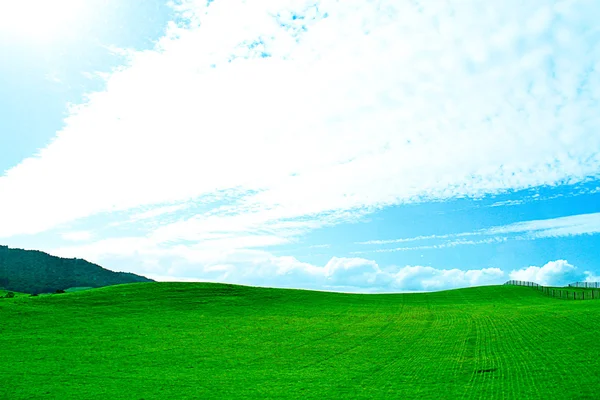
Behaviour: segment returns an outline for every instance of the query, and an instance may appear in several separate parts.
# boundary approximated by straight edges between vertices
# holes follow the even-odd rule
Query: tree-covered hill
[[[53,292],[73,287],[100,287],[118,284],[153,281],[147,278],[130,273],[111,271],[82,259],[68,259],[52,256],[44,252],[9,248],[5,246],[0,246],[0,288],[13,291],[29,293],[42,293]]]

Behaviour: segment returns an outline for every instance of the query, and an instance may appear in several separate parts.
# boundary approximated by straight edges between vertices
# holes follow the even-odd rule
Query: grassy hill
[[[111,271],[81,259],[66,259],[52,256],[44,252],[9,248],[5,246],[0,246],[0,288],[8,290],[35,294],[53,292],[73,287],[99,287],[118,284],[141,282],[151,282],[151,280],[144,277],[129,273]]]
[[[0,299],[0,399],[48,398],[67,399],[315,398],[464,398],[468,399],[511,398],[599,398],[600,383],[600,301],[567,301],[549,297],[531,288],[510,286],[481,287],[433,293],[385,295],[357,295],[194,283],[147,283],[132,285],[122,285],[58,295]]]

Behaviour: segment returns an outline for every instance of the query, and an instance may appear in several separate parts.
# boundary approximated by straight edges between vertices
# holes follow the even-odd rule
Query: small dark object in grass
[[[489,369],[482,369],[475,371],[478,373],[486,373],[493,372],[497,370],[497,368],[493,368]]]
[[[35,294],[31,294],[30,297],[36,297],[39,295],[37,294],[33,293]]]
[[[13,298],[15,297],[15,293],[13,292],[7,292],[5,296],[3,297],[8,298]]]
[[[54,292],[57,294],[61,294],[65,293],[65,291],[60,289],[58,289]]]

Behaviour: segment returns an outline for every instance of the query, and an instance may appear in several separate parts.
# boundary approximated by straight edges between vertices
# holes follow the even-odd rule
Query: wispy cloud
[[[239,187],[245,194],[240,208],[231,210],[243,223],[249,213],[258,220],[269,213],[268,224],[303,217],[306,230],[320,227],[320,215],[333,213],[354,215],[394,204],[496,193],[509,189],[577,182],[600,172],[600,136],[594,134],[599,119],[593,98],[600,85],[590,72],[600,59],[594,40],[586,35],[585,27],[595,26],[600,6],[590,2],[585,10],[574,3],[524,5],[518,2],[447,5],[440,3],[417,7],[408,2],[342,2],[268,1],[256,3],[217,0],[213,2],[179,1],[180,23],[170,24],[165,35],[151,51],[126,50],[127,63],[106,76],[106,90],[89,94],[87,103],[73,106],[64,128],[40,155],[25,160],[0,178],[0,237],[39,232],[91,215],[201,198],[219,191]],[[189,232],[203,227],[190,217]]]
[[[520,205],[526,203],[526,200],[518,199],[520,200],[508,200],[504,201],[496,202],[490,205],[490,207],[496,207],[513,206]]]
[[[314,248],[312,249],[316,248],[318,249],[321,248],[329,248],[332,246],[329,244],[320,244],[316,245],[312,245],[307,247],[310,248]]]
[[[178,205],[173,205],[157,207],[150,208],[149,210],[132,214],[129,220],[133,222],[146,219],[155,218],[167,214],[175,213],[175,212],[186,209],[191,205],[188,204],[176,204]]]
[[[407,247],[401,247],[377,249],[369,251],[356,251],[350,253],[352,254],[381,253],[385,253],[406,251],[423,250],[438,249],[449,248],[466,245],[488,244],[505,242],[509,239],[506,237],[495,237],[479,240],[472,240],[456,239],[438,244]],[[440,238],[438,235],[436,238]]]
[[[356,244],[365,245],[381,245],[388,244],[409,242],[436,239],[443,239],[448,238],[454,235],[425,235],[423,236],[419,236],[407,238],[392,239],[384,240],[372,240],[361,242],[356,242]]]
[[[514,223],[475,231],[452,234],[420,236],[415,237],[385,240],[374,240],[355,243],[365,245],[380,245],[409,242],[434,240],[441,242],[435,244],[406,247],[386,248],[353,252],[353,254],[362,254],[372,252],[378,252],[382,253],[391,252],[430,249],[437,249],[467,245],[500,243],[511,239],[526,240],[555,237],[562,237],[600,233],[600,213],[590,213],[542,220],[534,220]],[[480,237],[489,236],[484,239],[467,240],[462,237]]]
[[[504,226],[496,227],[486,230],[485,234],[491,235],[511,233],[523,233],[529,238],[535,238],[558,237],[600,233],[600,213],[591,213],[587,214],[583,214],[550,219],[520,222]]]
[[[86,231],[73,231],[69,232],[66,232],[61,234],[61,236],[64,240],[69,241],[77,241],[75,242],[83,241],[87,241],[92,240],[93,236],[92,232]]]

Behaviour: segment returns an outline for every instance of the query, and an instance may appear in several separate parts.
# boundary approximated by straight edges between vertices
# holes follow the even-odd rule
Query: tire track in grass
[[[390,320],[381,325],[379,329],[374,333],[365,337],[359,337],[355,339],[354,343],[335,352],[306,364],[299,366],[298,369],[307,369],[336,359],[356,350],[378,342],[389,335],[390,329],[394,320]],[[367,323],[377,317],[388,315],[390,314],[386,312],[377,312],[382,308],[382,303],[379,303],[376,310],[364,316],[361,322]],[[357,329],[347,329],[339,333],[340,335],[346,332],[357,332]],[[361,324],[357,322],[358,323],[350,324],[346,327],[356,327]]]
[[[482,316],[483,325],[485,328],[481,330],[485,336],[485,340],[486,344],[485,349],[486,355],[485,362],[479,365],[476,372],[479,378],[479,384],[488,390],[481,393],[490,393],[487,397],[480,393],[479,398],[497,398],[504,396],[508,393],[510,397],[514,397],[513,388],[511,376],[512,369],[506,359],[506,355],[513,353],[514,342],[507,340],[500,334],[498,328],[499,324],[503,323],[503,319],[497,314],[492,317],[488,314]],[[516,363],[517,368],[515,376],[520,380],[524,375],[520,363]],[[522,383],[519,383],[515,386],[520,387]],[[515,366],[514,359],[512,365]]]
[[[367,382],[382,381],[380,386],[388,386],[395,374],[389,372],[402,368],[410,368],[410,383],[414,383],[415,379],[426,377],[432,379],[439,377],[451,377],[450,383],[454,385],[448,386],[449,392],[455,393],[469,382],[465,378],[465,371],[474,371],[469,366],[474,365],[476,360],[477,338],[477,329],[470,309],[459,308],[454,305],[432,313],[431,304],[428,303],[425,307],[420,307],[420,311],[427,311],[427,324],[421,327],[411,338],[409,346],[403,349],[402,357],[395,357],[371,376],[362,380],[363,387]],[[426,351],[422,351],[423,345],[435,343],[435,347],[429,347]],[[439,357],[445,355],[447,359],[452,361],[441,362]],[[439,370],[439,365],[447,365],[447,370]],[[425,392],[428,381],[422,382]],[[395,394],[389,390],[388,395]],[[452,334],[449,338],[446,333]]]
[[[504,315],[493,321],[496,333],[500,339],[498,342],[498,354],[501,358],[504,371],[502,387],[507,386],[511,397],[522,398],[529,397],[533,394],[538,392],[537,382],[535,378],[534,367],[534,358],[531,357],[531,344],[526,341],[530,327],[527,332],[523,332],[519,325],[515,324],[512,315]]]
[[[470,399],[478,398],[481,388],[480,377],[477,372],[483,358],[485,358],[485,344],[486,338],[483,333],[483,329],[481,325],[480,318],[473,317],[475,335],[474,358],[474,364],[469,382],[465,387],[465,392],[463,398]]]
[[[415,353],[414,348],[417,347],[418,341],[416,338],[421,331],[425,328],[421,327],[416,335],[412,329],[411,332],[410,336],[406,330],[406,322],[408,314],[413,318],[415,314],[413,309],[405,313],[399,315],[396,319],[395,327],[402,328],[405,335],[405,341],[402,343],[409,343],[409,345],[403,348],[401,354],[398,354],[392,351],[386,361],[380,362],[370,373],[367,377],[363,377],[360,381],[360,386],[367,386],[367,382],[371,382],[373,381],[377,382],[381,380],[383,375],[398,364],[401,363],[406,363]],[[411,338],[406,339],[406,335]]]
[[[550,371],[554,372],[552,380],[553,385],[560,381],[560,386],[564,386],[565,377],[572,374],[568,367],[571,364],[565,359],[560,356],[560,349],[555,348],[551,350],[544,346],[545,339],[554,335],[559,331],[569,332],[573,327],[567,318],[548,318],[547,310],[541,310],[542,312],[538,314],[538,319],[533,313],[529,313],[520,318],[520,333],[519,338],[531,352],[530,358],[539,362],[536,364],[544,366],[532,371],[533,379],[540,377],[538,372]],[[547,374],[542,378],[547,381]],[[545,318],[540,321],[540,316]],[[560,360],[565,362],[556,362]]]
[[[535,349],[534,343],[527,341],[532,325],[525,324],[526,329],[525,333],[520,326],[514,323],[513,315],[496,313],[492,316],[488,315],[483,318],[488,328],[487,330],[495,340],[489,340],[488,351],[490,357],[495,361],[493,366],[498,369],[490,373],[484,373],[488,379],[479,381],[479,383],[486,382],[494,397],[501,395],[511,398],[522,398],[531,396],[538,392],[538,383],[535,378],[534,361],[532,354]],[[485,367],[479,365],[480,370]],[[500,381],[494,382],[497,378]]]
[[[538,312],[529,311],[518,316],[509,316],[506,322],[513,325],[514,336],[522,343],[521,348],[529,350],[528,359],[532,361],[532,367],[529,372],[534,382],[533,386],[537,387],[538,379],[542,379],[546,385],[548,381],[547,371],[552,373],[551,383],[563,388],[568,380],[571,381],[573,377],[573,372],[569,370],[572,353],[561,354],[561,348],[549,348],[545,346],[547,338],[557,335],[557,332],[571,332],[573,326],[567,315],[564,319],[557,313],[547,308],[540,308]]]
[[[468,371],[470,373],[473,369],[471,365],[475,363],[476,357],[477,334],[475,322],[473,316],[468,316],[466,319],[467,331],[463,341],[456,341],[460,343],[460,349],[458,359],[459,361],[456,365],[456,374],[459,376],[465,375]]]
[[[368,314],[363,314],[358,323],[354,318],[353,322],[345,324],[337,324],[335,329],[326,334],[319,337],[307,339],[306,341],[285,348],[285,352],[297,351],[303,348],[310,347],[317,343],[333,339],[341,335],[352,327],[363,322],[368,318]],[[248,360],[248,365],[257,364],[261,364],[262,361],[278,357],[283,352],[273,349],[268,354],[264,354]],[[309,325],[304,325],[303,328],[309,331],[314,330],[311,328],[322,320],[314,318],[315,322]],[[332,318],[337,318],[337,316],[333,316]],[[340,312],[339,315],[344,314]],[[349,315],[349,312],[345,313]]]
[[[408,314],[413,319],[425,322],[411,327],[416,329],[411,330],[410,338],[401,343],[408,343],[408,345],[402,348],[402,353],[391,352],[389,360],[379,366],[366,377],[360,380],[361,387],[378,387],[383,389],[387,388],[387,395],[394,395],[394,379],[398,377],[397,371],[403,368],[406,372],[404,376],[406,381],[412,382],[420,376],[423,369],[428,365],[423,358],[424,353],[420,351],[426,341],[425,336],[435,332],[434,327],[436,323],[436,314],[431,311],[431,305],[428,300],[424,305],[412,305],[410,311],[404,314],[397,326],[405,328]]]
[[[474,319],[476,335],[475,360],[469,382],[465,387],[464,398],[472,399],[491,398],[497,398],[495,391],[494,378],[501,366],[496,356],[491,338],[497,333],[489,316],[484,314],[478,314]]]
[[[510,310],[510,314],[506,314],[507,310],[503,310],[504,313],[481,318],[489,328],[479,330],[480,334],[491,329],[497,339],[491,342],[491,348],[495,351],[482,351],[489,346],[480,346],[480,357],[490,358],[484,353],[490,353],[494,360],[498,360],[498,370],[488,375],[501,376],[504,381],[495,386],[490,386],[490,390],[495,390],[496,386],[500,388],[503,394],[509,393],[510,397],[521,398],[534,395],[539,392],[540,376],[537,365],[553,365],[557,355],[540,346],[548,335],[556,334],[556,330],[549,329],[547,318],[541,324],[538,316],[543,316],[544,309],[540,309],[541,314],[529,310],[522,312],[518,310]],[[473,373],[472,378],[473,383],[472,390],[483,393],[486,386],[482,386],[485,380]],[[564,362],[552,369],[557,372],[555,378],[561,382],[565,380]],[[482,363],[474,371],[484,367]]]
[[[454,338],[448,338],[447,341],[452,341],[453,343],[451,354],[448,361],[445,363],[449,365],[447,377],[448,376],[453,384],[452,386],[448,386],[448,390],[455,394],[457,398],[459,394],[468,383],[470,378],[468,377],[472,371],[476,358],[476,346],[477,336],[475,324],[472,314],[472,310],[463,308],[453,313],[453,319],[452,331],[455,335]]]
[[[532,326],[526,325],[527,331],[523,332],[522,328],[516,323],[511,315],[508,315],[496,323],[496,329],[501,323],[504,333],[502,343],[504,346],[500,349],[500,353],[505,360],[504,364],[507,369],[509,365],[514,368],[514,373],[509,373],[506,379],[511,383],[510,388],[511,395],[519,397],[528,396],[538,392],[537,383],[535,377],[534,364],[535,360],[532,356],[533,343],[527,342]],[[507,371],[512,372],[512,369]],[[510,343],[510,346],[506,345]]]
[[[539,306],[525,308],[526,312],[509,315],[505,321],[507,325],[512,325],[513,336],[521,343],[521,348],[529,351],[526,358],[532,363],[529,372],[533,381],[532,386],[536,387],[536,392],[543,389],[539,385],[551,385],[557,388],[569,386],[575,378],[579,383],[582,388],[586,383],[583,377],[587,376],[586,371],[573,355],[573,349],[560,346],[556,346],[556,342],[551,342],[555,345],[551,348],[546,345],[548,339],[556,336],[568,338],[573,330],[574,323],[572,306],[559,299],[548,298],[548,304]],[[593,332],[597,331],[596,324],[592,322],[587,328]],[[568,312],[559,313],[563,307],[568,308]],[[519,354],[523,354],[522,350]]]
[[[545,339],[556,334],[556,329],[561,330],[567,327],[564,322],[557,319],[539,318],[544,316],[544,312],[536,313],[529,312],[519,316],[519,318],[507,318],[507,325],[513,326],[513,335],[520,344],[521,350],[518,354],[524,354],[527,349],[527,360],[530,367],[527,372],[531,379],[531,386],[535,388],[535,393],[539,392],[539,383],[547,384],[546,380],[547,376],[539,376],[545,370],[554,371],[552,383],[561,382],[561,387],[565,379],[565,374],[564,363],[557,363],[557,348],[551,351],[544,346]],[[550,329],[548,325],[551,322],[554,329]],[[540,377],[544,382],[539,381]]]

